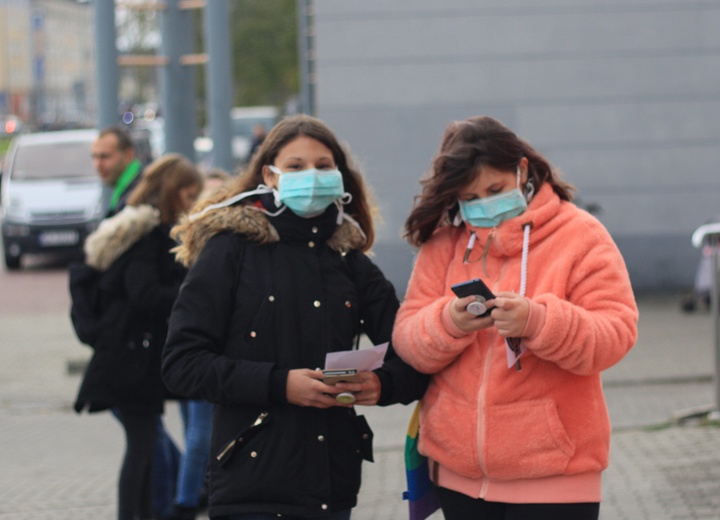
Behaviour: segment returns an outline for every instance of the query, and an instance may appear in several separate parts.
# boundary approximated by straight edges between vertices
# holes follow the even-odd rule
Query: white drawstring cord
[[[530,222],[523,226],[523,241],[521,261],[520,295],[524,297],[526,292],[527,272],[527,261],[529,246],[529,240],[530,230],[532,226]],[[506,338],[505,341],[507,348],[511,350],[515,357],[515,366],[518,371],[522,369],[520,357],[527,348],[522,345],[521,338]]]
[[[524,224],[523,247],[522,246],[521,268],[520,295],[525,296],[526,289],[527,273],[527,261],[529,246],[529,239],[531,224]]]

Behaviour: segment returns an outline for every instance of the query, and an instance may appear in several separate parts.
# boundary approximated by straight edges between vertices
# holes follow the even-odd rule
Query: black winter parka
[[[159,223],[155,214],[153,220],[148,220],[153,211],[148,205],[139,209],[128,207],[107,222],[115,225],[111,231],[105,227],[98,229],[96,237],[88,238],[94,248],[86,260],[102,269],[101,284],[104,288],[102,298],[102,326],[98,339],[92,345],[94,353],[84,375],[74,407],[79,412],[86,407],[92,412],[115,407],[122,407],[134,410],[161,413],[167,392],[161,378],[160,365],[162,350],[167,334],[167,321],[186,271],[184,267],[175,261],[169,250],[177,244],[169,237],[169,226]],[[95,255],[117,257],[112,262]]]
[[[360,484],[362,459],[372,460],[372,432],[364,418],[348,408],[319,409],[288,404],[285,393],[288,370],[300,368],[323,368],[327,352],[353,349],[359,335],[364,332],[375,345],[390,340],[398,302],[392,285],[366,255],[353,248],[365,240],[356,225],[347,221],[338,227],[334,205],[319,217],[301,219],[288,210],[271,218],[249,205],[218,210],[206,223],[209,240],[202,245],[182,287],[170,319],[170,328],[163,361],[163,377],[170,390],[188,397],[215,402],[210,469],[210,515],[214,518],[243,513],[264,513],[301,516],[318,516],[355,507]],[[383,367],[376,372],[383,383],[380,404],[408,403],[422,396],[428,379],[405,364],[390,347]]]

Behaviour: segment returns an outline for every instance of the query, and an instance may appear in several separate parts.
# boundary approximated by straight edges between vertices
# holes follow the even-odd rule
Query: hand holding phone
[[[466,311],[478,317],[485,317],[489,315],[491,311],[485,304],[486,301],[496,298],[495,296],[481,279],[478,278],[452,285],[451,288],[458,298],[470,296],[475,296],[476,300],[472,302],[466,307]]]
[[[346,382],[355,383],[360,381],[357,369],[326,369],[322,371],[322,379],[325,384],[332,385],[341,382]]]
[[[361,382],[359,376],[357,369],[324,369],[322,379],[325,384],[332,385],[343,382],[355,383],[356,382]],[[355,395],[350,392],[341,392],[334,397],[339,402],[345,404],[351,404],[355,402]]]

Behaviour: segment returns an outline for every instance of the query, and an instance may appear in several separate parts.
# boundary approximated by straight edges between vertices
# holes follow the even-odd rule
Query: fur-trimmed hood
[[[243,203],[216,209],[202,214],[197,214],[196,220],[190,221],[188,216],[184,216],[172,232],[172,236],[181,244],[172,250],[176,255],[177,260],[187,267],[194,263],[207,242],[211,237],[221,232],[226,231],[244,235],[247,240],[261,244],[278,242],[280,237],[267,215],[259,207],[246,203]],[[365,235],[357,223],[348,216],[344,216],[342,223],[336,229],[326,244],[332,249],[339,252],[345,252],[355,249],[361,249],[366,243]]]
[[[126,206],[117,214],[102,221],[97,230],[88,236],[84,245],[86,263],[97,270],[105,271],[124,253],[135,243],[153,230],[160,222],[159,210],[149,205],[142,205],[138,206]]]

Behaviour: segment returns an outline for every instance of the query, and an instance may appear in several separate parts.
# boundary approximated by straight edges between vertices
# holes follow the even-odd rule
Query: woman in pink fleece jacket
[[[420,248],[404,301],[397,316],[392,340],[398,353],[417,370],[433,375],[421,411],[419,451],[429,458],[431,477],[438,487],[445,519],[598,519],[601,496],[601,473],[608,465],[610,425],[601,382],[601,371],[617,363],[636,342],[638,313],[625,263],[608,232],[598,220],[571,203],[572,188],[557,177],[545,158],[501,123],[489,117],[475,117],[450,125],[406,225],[407,241]],[[455,297],[451,285],[480,277],[496,296],[486,302],[491,315],[481,318],[465,309],[476,297]]]

